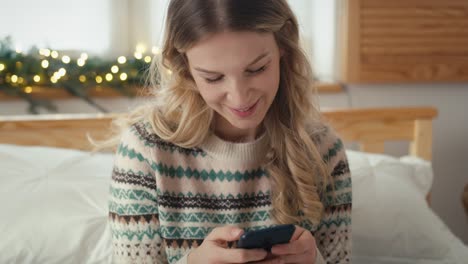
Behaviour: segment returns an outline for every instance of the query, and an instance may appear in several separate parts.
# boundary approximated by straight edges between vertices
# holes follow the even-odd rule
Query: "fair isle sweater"
[[[268,149],[268,140],[265,135],[251,143],[233,143],[224,141],[212,134],[199,148],[183,148],[162,140],[151,131],[149,124],[140,122],[133,125],[123,136],[116,153],[110,189],[109,214],[109,222],[112,233],[113,263],[184,263],[189,252],[200,245],[213,228],[226,225],[235,225],[248,231],[268,227],[277,224],[271,216],[271,185],[263,164],[264,156]],[[324,208],[323,216],[319,224],[314,225],[308,220],[299,224],[314,235],[317,246],[317,263],[350,263],[351,247],[351,181],[348,164],[342,142],[331,129],[327,128],[319,135],[313,137],[314,141],[330,169],[333,181],[321,197]]]

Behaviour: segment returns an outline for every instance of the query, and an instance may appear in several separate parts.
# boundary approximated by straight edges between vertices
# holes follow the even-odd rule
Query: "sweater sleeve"
[[[325,263],[341,264],[344,263],[351,263],[351,218],[352,198],[351,177],[344,146],[341,140],[331,128],[327,128],[325,134],[321,136],[318,143],[322,156],[328,167],[331,177],[324,192],[321,197],[324,208],[323,216],[314,234],[317,243],[317,247]]]
[[[113,259],[113,263],[167,263],[162,239],[160,233],[160,229],[158,217],[158,204],[156,190],[156,182],[155,175],[151,167],[151,153],[150,149],[141,138],[134,126],[123,134],[121,141],[115,154],[114,164],[110,188],[109,201],[109,223],[112,235]]]

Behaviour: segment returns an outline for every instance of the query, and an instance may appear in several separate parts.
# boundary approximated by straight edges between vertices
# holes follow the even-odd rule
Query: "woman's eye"
[[[258,69],[254,70],[248,70],[249,73],[253,74],[263,72],[266,68],[266,66],[263,66]]]
[[[219,76],[219,77],[213,79],[207,78],[205,78],[206,82],[211,83],[219,81],[223,78],[223,76]]]

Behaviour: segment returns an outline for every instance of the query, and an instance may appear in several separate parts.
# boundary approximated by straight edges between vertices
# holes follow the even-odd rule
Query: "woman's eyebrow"
[[[256,63],[263,58],[269,55],[269,52],[266,52],[258,56],[250,63],[246,66],[248,67]],[[206,73],[213,74],[221,74],[221,73],[214,71],[212,71],[197,67],[194,67],[195,70]]]

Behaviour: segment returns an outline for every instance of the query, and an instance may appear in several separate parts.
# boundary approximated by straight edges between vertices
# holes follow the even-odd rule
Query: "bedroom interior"
[[[323,1],[291,0],[292,7],[298,10],[302,23],[326,23],[327,27],[304,30],[308,39],[331,35],[326,30],[334,30],[332,36],[321,47],[329,44],[333,62],[329,72],[319,72],[327,77],[318,87],[321,109],[325,117],[345,140],[353,181],[353,263],[444,263],[465,264],[468,257],[468,184],[466,155],[468,144],[465,139],[468,129],[466,100],[468,96],[468,32],[465,26],[468,21],[468,2],[461,0],[394,0],[343,0]],[[37,115],[29,114],[27,101],[0,91],[0,167],[4,172],[0,178],[0,199],[13,202],[6,205],[7,214],[0,221],[0,229],[5,235],[0,245],[0,263],[108,263],[111,250],[107,225],[107,193],[113,157],[112,153],[91,153],[87,135],[98,139],[106,136],[111,121],[131,107],[147,101],[147,97],[127,98],[117,91],[98,85],[87,94],[108,113],[103,113],[84,101],[62,90],[33,85],[30,94],[33,98],[51,100],[59,111],[53,114],[43,110]],[[153,21],[148,11],[138,14],[138,10],[162,4],[146,0],[135,3],[126,0],[119,4],[107,3],[112,12],[128,12],[126,20]],[[131,50],[139,37],[153,28],[142,28],[135,35],[118,33],[133,40],[126,44],[116,44],[119,53]],[[317,18],[307,17],[307,9],[312,9]],[[130,32],[133,26],[127,26],[124,31]],[[148,44],[155,41],[146,36]],[[311,47],[310,53],[318,52]],[[4,31],[0,30],[0,40]]]

